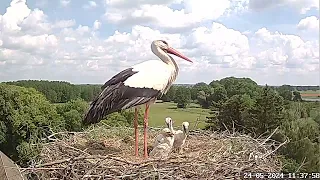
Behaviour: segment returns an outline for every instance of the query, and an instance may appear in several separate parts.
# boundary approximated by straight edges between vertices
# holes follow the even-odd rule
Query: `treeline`
[[[234,95],[242,94],[246,94],[253,98],[257,96],[258,92],[257,90],[263,88],[255,82],[249,78],[242,78],[228,77],[220,80],[215,80],[208,84],[201,82],[196,84],[192,86],[172,86],[167,93],[160,98],[165,102],[176,102],[178,107],[186,108],[191,102],[195,102],[201,105],[202,108],[217,107],[228,98],[232,97]],[[277,93],[284,99],[286,104],[290,101],[302,101],[300,92],[296,91],[288,85],[285,85],[277,87],[269,87],[272,89],[276,90]]]
[[[285,85],[281,85],[283,86],[279,86],[282,87],[288,89],[292,91],[306,91],[310,90],[311,91],[315,91],[320,90],[320,87],[318,86],[299,86]],[[271,86],[274,88],[278,88],[280,87],[278,86]]]
[[[80,98],[88,102],[90,101],[97,95],[101,92],[100,85],[75,85],[68,82],[58,81],[36,80],[20,80],[22,81],[7,82],[5,83],[12,85],[20,86],[30,88],[34,88],[38,91],[44,94],[45,96],[50,102],[55,103],[63,103]]]
[[[93,85],[89,84],[85,85],[77,85],[62,81],[33,80],[21,80],[19,81],[9,82],[5,82],[5,83],[18,86],[27,87],[31,87],[44,94],[49,101],[53,103],[64,103],[76,99],[80,98],[88,102],[92,101],[94,97],[98,95],[101,91],[101,85]],[[188,104],[185,99],[194,100],[198,100],[199,93],[197,92],[202,91],[203,96],[210,94],[208,86],[215,82],[215,81],[208,84],[201,82],[194,85],[186,84],[177,84],[172,86],[168,93],[161,98],[162,100],[167,101],[172,101],[179,102],[179,107],[184,107]],[[319,86],[297,86],[283,85],[281,86],[269,86],[275,89],[287,100],[293,100],[293,98],[297,98],[294,100],[300,100],[298,91],[314,90],[313,91],[319,90]],[[181,92],[191,93],[178,98],[176,98],[175,93],[176,89]],[[227,78],[220,80],[220,84],[225,86],[232,80]],[[253,82],[257,87],[257,84],[250,79],[243,78]],[[183,88],[188,88],[189,92]],[[180,103],[181,97],[183,99]]]

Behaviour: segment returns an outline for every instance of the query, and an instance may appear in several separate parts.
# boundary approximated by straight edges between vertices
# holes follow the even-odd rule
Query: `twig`
[[[222,123],[225,128],[228,132],[230,135],[230,132],[226,125],[223,123]]]
[[[263,158],[269,157],[268,156],[276,151],[282,146],[287,143],[287,140],[285,141],[278,146],[272,151],[264,155]]]
[[[302,162],[295,172],[296,174],[304,164],[304,163],[306,159],[306,158],[305,156]]]
[[[258,146],[260,146],[264,145],[275,133],[278,129],[280,127],[278,126],[265,140]]]

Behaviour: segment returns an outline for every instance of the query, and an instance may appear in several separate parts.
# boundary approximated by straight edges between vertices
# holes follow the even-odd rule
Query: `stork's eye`
[[[162,42],[167,45],[169,44],[166,42],[167,41],[162,40]]]

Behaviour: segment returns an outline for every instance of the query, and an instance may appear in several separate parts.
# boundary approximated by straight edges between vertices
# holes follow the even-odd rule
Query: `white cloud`
[[[70,4],[71,0],[60,0],[60,4],[64,7],[68,6]]]
[[[175,58],[180,67],[180,73],[177,82],[192,83],[200,81],[208,81],[229,76],[246,76],[263,83],[273,84],[278,83],[296,83],[300,84],[305,82],[314,83],[319,81],[314,77],[319,71],[319,40],[305,40],[297,35],[291,35],[263,28],[256,31],[251,29],[243,31],[231,28],[220,23],[211,21],[224,15],[232,13],[231,10],[238,12],[246,11],[249,0],[215,1],[207,1],[200,5],[194,0],[168,0],[162,1],[152,0],[148,1],[142,0],[129,1],[119,0],[105,0],[104,4],[109,7],[106,16],[109,22],[117,24],[127,23],[132,24],[125,30],[116,30],[106,37],[100,36],[101,32],[105,30],[103,26],[117,27],[106,23],[95,17],[90,26],[81,25],[74,19],[55,20],[56,18],[49,18],[47,14],[39,9],[30,10],[24,1],[14,0],[3,15],[0,15],[0,26],[2,30],[0,34],[0,81],[22,79],[41,79],[64,80],[80,83],[102,83],[124,68],[143,61],[158,58],[150,51],[150,43],[156,39],[164,39],[173,47],[177,49],[192,59],[195,63],[191,64],[177,58]],[[300,21],[298,28],[303,29],[314,29],[315,25],[314,17],[309,17]],[[184,28],[189,29],[188,34],[181,31],[163,31],[167,29]],[[181,6],[181,10],[174,10],[169,7],[174,4]]]
[[[319,71],[319,66],[316,65],[319,63],[319,41],[303,41],[299,36],[293,35],[287,35],[276,32],[273,33],[264,28],[258,30],[252,40],[258,52],[256,53],[257,59],[257,66],[262,67],[280,67],[286,69],[294,68],[303,71]]]
[[[92,9],[97,7],[97,3],[94,1],[88,1],[88,3],[84,4],[82,7],[85,9]]]
[[[301,20],[300,21],[297,26],[298,29],[303,30],[318,32],[319,30],[319,20],[318,18],[314,16],[309,16],[311,17],[307,17]]]
[[[245,68],[251,68],[252,58],[249,54],[250,49],[248,39],[246,36],[235,30],[229,29],[223,25],[218,23],[213,23],[210,28],[203,27],[199,27],[194,30],[191,35],[188,36],[186,40],[186,45],[189,49],[193,49],[192,54],[195,58],[202,57],[200,58],[210,64],[222,64],[226,67]]]
[[[187,28],[195,25],[201,22],[209,20],[214,20],[222,16],[231,5],[229,0],[210,1],[204,0],[188,0],[180,1],[174,0],[158,1],[154,0],[149,2],[149,1],[136,0],[131,1],[117,0],[106,0],[105,5],[107,6],[105,16],[106,20],[111,23],[123,25],[141,24],[150,24],[154,25],[158,27],[169,28]],[[179,4],[184,8],[180,10],[173,10],[167,6],[173,4]]]
[[[97,20],[95,20],[93,25],[93,29],[96,30],[100,29],[101,25],[101,24],[102,23]]]
[[[249,2],[249,6],[251,9],[258,10],[275,7],[282,7],[287,6],[292,7],[298,10],[301,14],[305,14],[308,11],[313,8],[319,9],[319,0],[250,0]]]
[[[17,24],[21,23],[24,19],[25,18],[30,14],[31,10],[25,5],[26,1],[27,0],[13,0],[10,4],[10,5],[11,6],[6,9],[6,13],[0,18],[2,23],[1,24],[1,28],[3,32],[8,31],[17,31],[21,30],[21,27],[17,26]]]

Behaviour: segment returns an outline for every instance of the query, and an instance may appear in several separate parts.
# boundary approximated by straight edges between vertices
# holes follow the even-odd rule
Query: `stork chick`
[[[162,133],[158,135],[154,143],[154,145],[153,149],[150,153],[149,156],[153,158],[157,158],[164,159],[168,157],[172,149],[174,141],[174,135],[169,128],[165,128],[160,132]]]
[[[173,131],[173,122],[171,119],[169,126],[169,127],[174,134],[174,139],[173,150],[178,151],[179,154],[182,153],[182,148],[185,143],[187,136],[187,135],[189,131],[189,124],[188,122],[184,122],[182,123],[182,127],[183,131],[179,130],[175,131],[174,129]]]
[[[159,143],[164,137],[164,136],[161,132],[155,139],[153,146],[154,147],[156,147]],[[168,128],[166,129],[170,128],[170,124],[172,124],[172,119],[170,117],[166,117],[168,118],[165,118],[165,122]],[[170,129],[173,134],[174,132]]]

